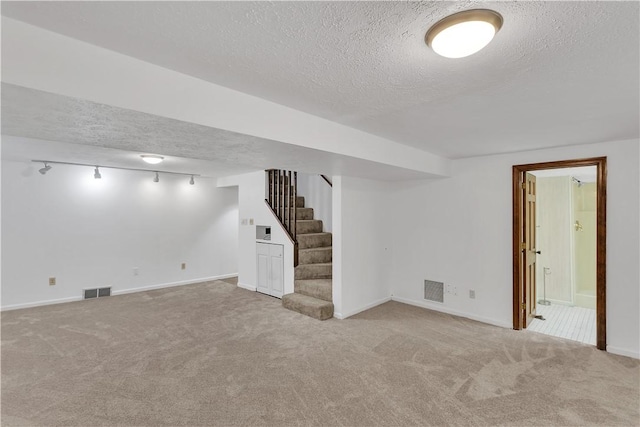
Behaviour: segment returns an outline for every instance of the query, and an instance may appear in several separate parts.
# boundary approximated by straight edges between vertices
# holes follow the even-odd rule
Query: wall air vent
[[[111,287],[105,287],[101,288],[85,289],[83,291],[83,299],[91,299],[95,298],[111,296]]]
[[[83,292],[83,297],[84,299],[88,299],[97,298],[98,296],[98,290],[96,289],[84,289]]]
[[[443,299],[444,295],[444,283],[435,281],[428,280],[424,280],[424,299],[430,301],[442,303],[445,301]]]

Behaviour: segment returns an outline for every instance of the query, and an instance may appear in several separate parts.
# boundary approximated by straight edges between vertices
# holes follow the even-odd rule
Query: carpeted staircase
[[[296,197],[297,217],[296,226],[299,251],[298,265],[295,269],[294,282],[294,293],[283,295],[282,304],[286,308],[320,320],[325,320],[333,317],[334,307],[332,301],[332,234],[323,232],[323,225],[321,220],[315,220],[312,208],[304,207],[304,197]]]

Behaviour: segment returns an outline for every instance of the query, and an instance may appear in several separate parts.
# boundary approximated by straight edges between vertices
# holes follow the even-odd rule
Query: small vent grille
[[[84,299],[98,298],[98,290],[96,289],[85,289],[84,292]]]
[[[424,299],[430,301],[438,302],[442,303],[444,294],[444,282],[439,282],[428,280],[424,280]]]
[[[102,287],[104,288],[84,289],[83,292],[83,298],[86,299],[90,299],[102,297],[106,297],[111,296],[111,287]]]

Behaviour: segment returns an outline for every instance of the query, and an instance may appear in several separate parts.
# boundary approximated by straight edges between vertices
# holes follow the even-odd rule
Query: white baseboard
[[[475,315],[449,308],[440,304],[412,300],[392,295],[391,300],[402,303],[415,306],[462,317],[481,322],[505,328],[512,328],[512,324],[494,319]]]
[[[391,300],[391,297],[386,297],[384,298],[366,305],[360,308],[343,313],[334,313],[334,317],[341,320],[347,318],[385,303]]]
[[[258,287],[245,284],[238,282],[237,285],[239,287],[243,289],[244,289],[255,292],[257,291],[257,288]]]
[[[51,305],[70,302],[79,301],[83,299],[80,295],[75,297],[71,297],[49,300],[38,301],[27,303],[9,305],[1,307],[0,311],[7,311],[35,307],[47,305]]]
[[[613,346],[607,345],[607,347],[606,351],[612,354],[614,354],[628,357],[636,359],[640,359],[640,352],[634,351]]]
[[[112,295],[119,295],[152,290],[166,288],[170,287],[174,287],[207,282],[211,281],[224,279],[237,276],[237,272],[232,274],[228,274],[208,277],[168,283],[147,286],[120,290],[116,290],[112,291]]]
[[[200,283],[216,280],[219,280],[238,276],[236,272],[232,274],[228,274],[210,277],[194,279],[190,280],[153,285],[135,288],[132,288],[120,290],[112,290],[112,296],[152,290],[157,289]],[[0,311],[7,311],[26,308],[58,304],[83,300],[81,296],[49,300],[44,300],[26,303],[16,304],[1,307]],[[78,293],[81,293],[82,289],[78,289]]]

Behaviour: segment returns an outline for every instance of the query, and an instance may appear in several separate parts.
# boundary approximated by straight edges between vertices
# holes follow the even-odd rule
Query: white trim
[[[50,300],[39,301],[27,303],[15,304],[1,307],[0,311],[8,311],[20,309],[27,308],[64,303],[78,301],[82,301],[82,296],[73,296],[75,297],[70,297],[58,299]]]
[[[334,313],[334,317],[341,320],[347,318],[385,303],[392,300],[391,296],[379,300],[366,305],[358,309],[347,312],[343,315],[342,313]]]
[[[475,315],[463,312],[443,306],[440,304],[434,304],[427,302],[417,301],[395,296],[391,296],[391,300],[402,303],[432,310],[466,318],[500,327],[512,329],[512,324],[494,319]]]
[[[606,351],[612,354],[614,354],[628,357],[636,359],[640,359],[640,352],[621,348],[608,345]]]
[[[257,291],[257,287],[251,285],[245,284],[238,282],[237,285],[240,288],[255,292]]]
[[[174,287],[207,282],[211,281],[224,279],[237,276],[237,272],[232,274],[228,274],[208,277],[168,283],[147,286],[120,290],[112,291],[112,295],[119,295],[152,290],[166,288],[170,287]]]
[[[238,276],[237,272],[236,273],[228,274],[184,281],[161,284],[135,288],[126,289],[114,291],[112,285],[112,296],[124,294],[140,292],[164,288],[180,286],[230,278]],[[38,301],[34,302],[10,305],[1,307],[0,311],[7,311],[26,308],[64,303],[84,300],[81,295],[59,299]]]

